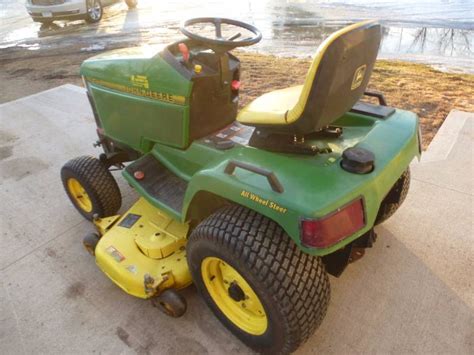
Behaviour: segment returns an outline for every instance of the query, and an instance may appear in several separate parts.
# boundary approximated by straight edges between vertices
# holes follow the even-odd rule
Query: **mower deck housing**
[[[128,211],[121,216],[109,219],[100,219],[95,221],[97,229],[103,233],[95,249],[96,263],[105,274],[116,284],[126,292],[140,298],[149,298],[167,288],[181,289],[192,283],[186,260],[186,255],[184,247],[189,226],[185,223],[181,223],[169,217],[166,213],[151,205],[141,197]]]

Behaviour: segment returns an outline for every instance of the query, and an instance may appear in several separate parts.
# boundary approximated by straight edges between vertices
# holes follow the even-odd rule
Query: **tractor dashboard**
[[[173,61],[172,65],[177,69],[181,69],[188,73],[187,77],[200,77],[211,76],[221,74],[220,72],[235,71],[239,65],[239,60],[227,52],[217,53],[208,47],[190,40],[183,40],[170,45],[162,52],[162,56]],[[221,66],[223,60],[228,62],[228,67]]]
[[[201,138],[230,124],[235,120],[237,113],[240,82],[240,60],[228,52],[221,52],[213,50],[197,41],[189,40],[183,40],[167,46],[160,54],[163,59],[188,80],[192,82],[192,93],[190,99],[190,121],[189,134],[191,140]]]

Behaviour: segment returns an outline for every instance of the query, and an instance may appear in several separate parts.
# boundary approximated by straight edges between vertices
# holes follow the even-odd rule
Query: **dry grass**
[[[474,112],[474,75],[443,73],[425,65],[404,62],[378,61],[368,88],[384,92],[389,105],[416,112],[421,118],[425,149],[449,112],[454,108]],[[60,50],[46,50],[40,53],[26,50],[3,51],[0,55],[0,80],[1,84],[0,103],[66,83],[82,84],[79,75],[79,67],[82,61],[92,54],[73,47]],[[243,52],[236,52],[242,63],[242,80],[241,104],[245,105],[251,100],[264,93],[273,90],[303,83],[311,59],[283,58],[268,55],[254,54]]]

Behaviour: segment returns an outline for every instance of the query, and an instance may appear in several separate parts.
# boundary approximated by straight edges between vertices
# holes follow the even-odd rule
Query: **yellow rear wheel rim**
[[[92,212],[92,202],[89,196],[86,191],[82,185],[77,179],[73,178],[68,178],[67,185],[70,195],[74,201],[83,211],[88,212]]]
[[[245,279],[231,266],[221,259],[216,257],[206,257],[201,264],[201,272],[204,283],[209,294],[217,306],[226,317],[236,326],[246,332],[253,335],[260,335],[264,333],[268,326],[268,321],[266,313],[262,304],[259,298]]]

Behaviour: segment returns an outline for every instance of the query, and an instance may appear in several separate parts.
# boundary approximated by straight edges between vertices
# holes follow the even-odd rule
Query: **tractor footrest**
[[[150,197],[180,213],[182,209],[184,197],[188,183],[174,174],[150,154],[149,154],[129,165],[125,170],[128,175],[134,179],[134,183],[143,189],[146,194]]]

